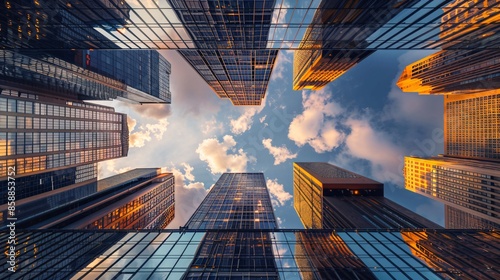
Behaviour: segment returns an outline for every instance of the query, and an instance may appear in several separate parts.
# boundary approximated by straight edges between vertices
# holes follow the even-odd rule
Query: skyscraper
[[[266,232],[252,231],[257,229],[276,229],[277,225],[273,210],[263,173],[224,173],[216,183],[184,227],[188,229],[224,229],[226,232],[206,232],[183,279],[198,279],[208,277],[263,277],[267,279],[279,279],[273,253],[273,248],[271,242],[271,234]],[[233,258],[239,261],[232,262]]]
[[[25,198],[19,199],[16,195],[16,209],[14,214],[17,218],[16,225],[20,228],[44,228],[89,229],[163,229],[172,221],[175,215],[174,180],[172,173],[161,173],[160,168],[138,168],[98,181],[96,179],[79,183],[72,184]],[[7,204],[0,205],[0,212],[3,217],[14,216],[7,213]],[[5,228],[9,221],[2,218],[0,227]]]
[[[188,2],[175,0],[170,0],[171,6],[193,40],[196,50],[184,50],[178,51],[208,83],[220,98],[229,98],[234,105],[260,105],[265,95],[278,50],[266,50],[269,32],[275,1],[251,1],[247,0],[241,1],[234,0],[221,2],[204,0]]]
[[[0,181],[7,178],[7,167],[15,167],[17,177],[64,169],[94,163],[105,160],[126,156],[128,152],[128,129],[126,115],[114,112],[114,108],[98,105],[66,101],[59,99],[13,90],[2,90],[0,97]]]
[[[273,210],[272,205],[264,177],[262,173],[223,173],[219,179],[189,220],[185,226],[190,229],[270,229],[277,228],[277,225]]]
[[[323,0],[316,11],[314,17],[303,38],[298,49],[294,54],[293,90],[307,89],[318,90],[337,78],[374,52],[373,50],[362,50],[369,46],[368,38],[382,26],[405,8],[412,5],[417,1],[411,0],[397,1],[393,0],[380,2],[371,0],[351,1],[333,1]],[[369,22],[369,25],[362,25]]]
[[[456,50],[443,50],[426,57],[407,66],[403,71],[397,83],[403,92],[417,92],[420,94],[456,94],[482,92],[500,88],[500,54],[497,50],[463,49]]]
[[[500,162],[500,129],[499,125],[500,119],[500,90],[493,90],[486,92],[473,94],[453,95],[448,95],[444,97],[444,151],[447,156],[495,161]]]
[[[440,228],[439,226],[393,202],[383,196],[383,184],[354,173],[326,163],[318,162],[295,162],[293,166],[294,186],[294,207],[305,228],[317,229],[326,228]]]
[[[143,104],[150,103],[171,103],[170,83],[171,65],[157,50],[102,50],[80,51],[74,52],[77,65],[96,73],[112,78],[127,85],[127,90],[125,94],[118,97]]]
[[[440,157],[421,158],[417,157],[405,157],[405,165],[404,172],[406,189],[439,201],[445,204],[445,228],[500,228],[500,213],[498,193],[500,193],[500,163],[456,158],[444,156]]]

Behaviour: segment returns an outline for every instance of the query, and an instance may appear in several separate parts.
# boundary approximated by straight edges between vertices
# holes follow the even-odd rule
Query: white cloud
[[[209,135],[219,133],[223,133],[224,131],[224,127],[223,123],[216,120],[215,117],[211,117],[213,118],[209,120],[204,122],[201,126],[201,130],[204,135]]]
[[[288,51],[280,51],[276,59],[276,60],[275,64],[273,68],[272,75],[270,78],[272,82],[273,81],[278,79],[282,79],[286,76],[284,74],[287,69],[289,69],[289,66],[292,65],[292,57],[286,54],[292,53]]]
[[[355,157],[367,160],[371,163],[371,173],[374,179],[384,182],[390,181],[397,184],[402,184],[403,178],[401,173],[403,161],[404,152],[397,143],[394,142],[392,137],[384,132],[375,130],[371,125],[369,119],[357,119],[351,118],[346,121],[346,125],[350,127],[351,132],[346,138],[345,143],[348,150],[348,154]]]
[[[240,116],[240,117],[235,120],[231,120],[230,122],[231,130],[234,134],[241,134],[251,128],[253,121],[253,116],[258,113],[258,109],[256,108],[247,108]]]
[[[175,219],[169,224],[167,228],[177,228],[180,226],[184,226],[194,212],[201,203],[208,192],[204,187],[204,183],[200,182],[194,182],[194,177],[190,172],[194,169],[189,165],[184,163],[180,164],[184,167],[185,173],[183,173],[178,169],[174,167],[166,171],[174,174],[175,180]],[[191,182],[186,184],[186,180]]]
[[[131,109],[143,117],[157,119],[162,119],[167,117],[171,115],[171,109],[170,104],[146,104],[142,105],[138,104],[131,104],[126,102],[122,102],[121,105],[127,107]]]
[[[297,153],[293,154],[287,149],[285,145],[284,145],[280,147],[276,147],[272,146],[272,139],[263,139],[262,142],[265,148],[268,149],[270,154],[274,157],[275,161],[274,160],[274,165],[279,165],[279,164],[284,162],[288,159],[292,159],[297,157]]]
[[[340,144],[344,136],[342,132],[336,129],[333,118],[344,111],[336,104],[329,101],[329,95],[323,90],[317,90],[307,94],[305,90],[302,93],[304,111],[293,119],[289,127],[289,131],[288,136],[290,140],[294,141],[296,145],[301,146],[308,144],[318,153],[323,153],[332,150]]]
[[[130,129],[129,143],[129,147],[143,147],[146,142],[152,141],[154,135],[157,140],[161,140],[163,136],[167,129],[168,123],[167,119],[161,119],[158,123],[154,124],[148,124],[139,126],[139,131],[133,132]],[[136,124],[131,122],[135,129]]]
[[[286,202],[292,198],[292,195],[284,190],[283,184],[279,184],[277,179],[271,180],[272,179],[267,179],[266,183],[270,193],[272,202],[275,207],[284,206]]]
[[[222,142],[220,142],[215,138],[205,139],[198,147],[196,151],[199,155],[200,160],[204,161],[208,164],[210,171],[214,174],[228,172],[245,172],[248,161],[254,161],[254,158],[247,156],[243,149],[235,150],[236,142],[233,137],[229,135],[225,135]],[[229,153],[231,151],[234,153]]]
[[[267,115],[262,116],[264,117],[259,118],[260,123],[263,123],[265,120],[267,116]]]

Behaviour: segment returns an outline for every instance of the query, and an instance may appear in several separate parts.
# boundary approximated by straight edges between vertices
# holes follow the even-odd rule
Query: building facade
[[[260,105],[266,93],[267,87],[278,52],[277,50],[266,50],[275,1],[240,1],[234,0],[221,2],[202,0],[189,2],[174,0],[169,0],[170,3],[181,22],[193,40],[196,50],[184,50],[178,51],[186,60],[212,88],[220,98],[229,98],[234,105]]]
[[[278,274],[273,252],[271,233],[254,231],[258,229],[276,229],[277,224],[263,173],[224,173],[222,175],[186,224],[184,228],[205,230],[216,229],[227,230],[223,232],[211,231],[205,233],[197,249],[193,259],[182,279],[201,279],[213,277],[220,278],[243,277],[273,279],[278,279]]]
[[[20,228],[45,228],[90,229],[164,229],[175,217],[174,179],[171,173],[163,173],[157,168],[140,168],[97,181],[96,179],[73,184],[21,199],[16,200],[16,209],[14,214],[17,218],[16,223]],[[0,206],[0,212],[2,216],[1,227],[4,228],[8,223],[8,208],[5,204]]]
[[[496,90],[492,90],[484,93],[445,96],[444,101],[444,150],[446,155],[450,156],[474,159],[479,159],[493,161],[500,161],[500,91]]]
[[[143,104],[148,103],[171,103],[170,83],[171,65],[158,51],[152,50],[87,50],[73,52],[77,65],[98,74],[111,78],[127,85],[127,90],[120,98]]]
[[[444,156],[427,158],[411,157],[405,157],[404,177],[406,189],[436,200],[445,204],[445,228],[500,228],[500,201],[498,195],[500,191],[500,164],[496,163],[477,160],[463,159]]]
[[[326,163],[318,162],[294,162],[294,207],[305,228],[313,229],[332,228],[374,228],[378,229],[389,228],[440,228],[439,226],[416,214],[384,197],[383,184],[357,174]]]
[[[258,279],[441,279],[499,279],[498,265],[500,252],[497,246],[499,235],[496,231],[448,230],[417,230],[413,229],[373,231],[327,230],[275,230],[271,232],[262,230],[244,230],[248,233],[271,235],[270,243],[276,275],[272,276],[261,274]],[[18,252],[14,274],[8,270],[10,264],[3,262],[0,277],[7,279],[76,279],[97,278],[178,279],[191,279],[186,272],[196,261],[197,250],[202,247],[208,233],[224,236],[228,231],[207,230],[103,231],[56,231],[18,230],[18,241],[14,252]],[[212,253],[207,255],[205,261],[208,267],[218,266],[221,259],[230,263],[259,261],[262,257],[262,246],[256,243],[252,250],[244,250],[246,243],[240,245],[231,239],[221,238],[212,244]],[[230,274],[226,269],[227,276],[213,273],[210,277],[225,279],[240,277],[252,278],[252,273]],[[6,239],[9,233],[1,232],[0,238]],[[205,279],[203,275],[197,274],[198,279]]]
[[[382,26],[389,21],[401,11],[417,2],[413,0],[397,1],[393,0],[383,2],[370,0],[354,1],[330,1],[324,0],[319,5],[314,15],[312,22],[306,31],[298,50],[294,51],[293,86],[294,90],[310,89],[317,90],[322,88],[332,81],[336,79],[351,68],[373,53],[373,50],[362,50],[369,46],[368,38]],[[371,23],[366,25],[363,23]]]
[[[0,181],[7,178],[7,167],[15,167],[17,178],[26,176],[94,163],[105,160],[126,156],[128,152],[128,129],[126,115],[114,112],[114,108],[98,105],[67,101],[14,90],[2,90],[0,97]]]
[[[420,94],[465,94],[483,92],[500,88],[500,54],[494,50],[481,50],[459,49],[457,50],[443,50],[408,65],[403,71],[397,83],[400,89],[404,92],[417,92]]]

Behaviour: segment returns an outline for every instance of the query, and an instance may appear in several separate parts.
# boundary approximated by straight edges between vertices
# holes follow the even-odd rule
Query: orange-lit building
[[[500,88],[500,52],[497,50],[443,50],[426,57],[407,66],[403,71],[397,83],[398,87],[404,92],[417,92],[420,94],[458,94],[482,92]]]
[[[405,157],[404,175],[405,179],[405,188],[411,191],[439,201],[445,204],[445,228],[500,228],[500,200],[497,195],[500,191],[500,163],[477,160],[463,159],[445,156],[428,158],[410,157]]]
[[[319,162],[295,162],[293,166],[294,180],[294,207],[305,228],[315,229],[326,228],[439,228],[441,227],[384,197],[384,185],[378,182],[327,163]]]
[[[317,90],[322,88],[346,72],[374,52],[373,50],[363,50],[369,46],[367,38],[404,9],[417,2],[412,0],[394,1],[353,0],[347,1],[328,1],[324,0],[320,4],[314,15],[312,22],[306,31],[298,49],[294,52],[293,85],[294,90],[310,89]]]

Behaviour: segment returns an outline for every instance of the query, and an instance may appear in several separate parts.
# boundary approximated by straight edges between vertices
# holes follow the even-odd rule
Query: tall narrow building
[[[236,278],[247,277],[252,278],[275,279],[279,278],[273,252],[270,232],[261,232],[255,230],[264,229],[271,230],[277,228],[277,224],[263,173],[224,173],[216,183],[184,227],[188,229],[215,230],[221,229],[225,231],[209,231],[204,235],[191,263],[182,279],[197,279],[209,277],[222,278],[228,277]]]
[[[180,50],[179,52],[212,88],[220,98],[229,98],[234,105],[260,105],[265,95],[278,50],[266,50],[273,12],[276,0],[265,1],[233,0],[223,2],[203,0],[190,2],[175,0],[170,0],[171,6],[193,40],[196,50]]]
[[[358,1],[335,1],[323,0],[319,5],[314,15],[312,22],[306,31],[298,49],[294,52],[293,85],[294,90],[310,89],[317,90],[322,88],[346,72],[374,52],[373,50],[363,50],[369,46],[368,38],[401,11],[417,2],[413,0],[395,1],[397,0],[385,1],[362,0]]]
[[[500,222],[500,178],[500,163],[443,156],[426,158],[412,157],[405,157],[404,177],[406,189],[439,201],[445,204],[445,228],[500,228]]]
[[[331,228],[440,228],[439,226],[384,197],[383,184],[357,174],[324,162],[294,162],[293,168],[294,196],[294,207],[305,228],[314,229]]]

